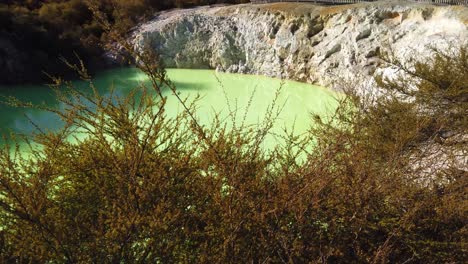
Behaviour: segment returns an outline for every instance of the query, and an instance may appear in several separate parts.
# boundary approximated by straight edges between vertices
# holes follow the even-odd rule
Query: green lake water
[[[170,78],[176,85],[181,97],[195,98],[198,94],[201,98],[197,104],[197,117],[201,124],[209,125],[216,112],[221,113],[221,117],[227,117],[229,112],[229,105],[232,109],[237,109],[237,121],[242,120],[249,101],[252,96],[252,102],[248,110],[246,123],[252,125],[261,122],[269,105],[271,105],[277,90],[282,84],[282,80],[261,76],[218,73],[211,70],[197,70],[169,69],[168,74]],[[272,130],[275,133],[281,133],[285,127],[289,129],[293,127],[296,134],[304,133],[310,126],[312,113],[325,115],[335,109],[336,103],[333,92],[313,85],[291,81],[284,81],[277,104],[284,107]],[[36,129],[28,119],[33,120],[39,127],[51,130],[59,129],[63,125],[54,114],[34,109],[19,109],[0,104],[0,134],[12,132],[27,134],[32,132]],[[134,68],[121,68],[103,72],[95,76],[94,82],[102,94],[109,93],[112,84],[116,94],[123,95],[127,94],[131,89],[147,79],[144,74]],[[0,95],[7,96],[14,96],[22,100],[38,104],[42,103],[59,108],[63,107],[56,102],[53,92],[46,86],[11,86],[9,87],[0,87]],[[167,112],[169,116],[175,116],[178,112],[183,111],[181,106],[174,97],[169,90],[163,92],[168,96]],[[80,89],[86,89],[84,82],[75,82],[76,86]],[[269,144],[274,144],[276,139],[271,138]]]

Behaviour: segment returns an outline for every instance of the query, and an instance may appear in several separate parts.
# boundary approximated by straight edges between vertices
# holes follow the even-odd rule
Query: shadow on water
[[[37,128],[29,121],[31,120],[37,125],[42,128],[54,131],[58,129],[64,124],[60,122],[58,117],[51,113],[41,110],[30,108],[23,108],[13,107],[5,103],[6,97],[12,96],[24,102],[60,109],[64,107],[57,102],[54,92],[48,85],[27,85],[23,86],[14,86],[0,87],[0,114],[0,134],[7,134],[11,131],[17,133],[32,133]],[[131,90],[140,86],[143,81],[149,88],[149,81],[135,68],[121,68],[103,72],[93,80],[94,85],[103,96],[111,96],[111,89],[113,96],[126,96]],[[203,84],[197,83],[196,81],[176,80],[174,82],[178,91],[189,91],[202,90],[206,88]],[[85,81],[74,81],[73,87],[84,92],[88,91],[91,92],[90,84]],[[133,77],[138,75],[138,79]],[[170,94],[170,91],[165,92]]]
[[[183,91],[197,91],[201,92],[205,90],[209,90],[207,86],[196,82],[197,81],[172,81],[172,82],[175,86],[177,90],[178,91],[182,92]],[[168,89],[167,86],[166,89]]]
[[[255,124],[261,121],[267,108],[273,100],[277,89],[281,86],[282,80],[259,76],[217,73],[211,70],[200,70],[168,69],[168,75],[183,98],[195,98],[198,94],[200,98],[197,107],[197,115],[202,123],[209,124],[215,112],[223,112],[224,116],[228,114],[228,102],[238,110],[241,116],[248,107],[249,110],[248,123]],[[278,126],[293,125],[301,133],[307,130],[310,124],[310,113],[324,113],[334,109],[336,104],[330,91],[302,83],[286,81],[282,89],[279,104],[285,104],[284,112],[279,118]],[[16,108],[0,104],[0,134],[4,135],[10,132],[28,134],[37,130],[25,116],[29,117],[39,127],[47,131],[54,131],[63,126],[58,117],[51,113],[35,109]],[[102,95],[110,96],[111,90],[113,96],[124,96],[143,83],[150,89],[147,76],[135,68],[119,68],[100,73],[93,80],[94,85]],[[52,90],[46,86],[18,86],[16,87],[0,87],[0,96],[13,96],[23,101],[44,105],[62,110],[65,106],[58,103]],[[173,116],[183,110],[169,89],[164,89],[163,94],[168,97],[168,113]],[[84,91],[91,91],[88,82],[78,81],[73,83],[75,88]],[[249,108],[247,105],[252,95],[252,104]]]

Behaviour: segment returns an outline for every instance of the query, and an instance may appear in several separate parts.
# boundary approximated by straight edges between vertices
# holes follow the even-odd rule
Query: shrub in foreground
[[[467,178],[465,169],[452,165],[435,171],[429,177],[412,164],[414,160],[425,158],[419,151],[423,144],[432,144],[442,127],[446,130],[455,123],[457,133],[466,134],[467,126],[459,111],[466,111],[466,100],[449,106],[446,111],[425,111],[441,107],[438,97],[449,92],[466,93],[466,81],[457,81],[467,77],[466,59],[460,59],[459,71],[446,71],[451,76],[433,74],[451,58],[440,56],[416,69],[419,79],[379,80],[381,88],[402,88],[410,82],[420,85],[429,85],[426,78],[438,76],[436,81],[430,82],[431,90],[422,89],[411,96],[432,96],[432,100],[402,102],[391,96],[366,105],[362,98],[351,95],[344,97],[332,120],[324,121],[317,117],[309,134],[299,137],[285,135],[285,143],[270,152],[260,147],[275,118],[275,107],[270,108],[263,124],[255,127],[238,127],[228,130],[219,117],[210,128],[197,124],[195,108],[185,103],[186,111],[175,118],[165,116],[165,100],[159,91],[163,88],[175,89],[165,75],[164,69],[142,62],[140,66],[148,73],[156,92],[140,88],[125,98],[99,96],[91,81],[89,95],[70,88],[65,94],[58,89],[58,100],[67,106],[62,112],[50,108],[65,121],[66,126],[58,132],[39,133],[28,140],[40,146],[31,145],[31,157],[23,158],[18,148],[7,146],[0,153],[0,255],[5,262],[108,263],[244,263],[248,262],[261,263],[462,263],[466,257]],[[446,87],[443,78],[450,78],[452,86]]]

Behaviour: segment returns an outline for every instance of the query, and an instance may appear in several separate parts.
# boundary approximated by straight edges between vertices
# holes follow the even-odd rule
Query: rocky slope
[[[327,85],[339,77],[347,77],[359,74],[370,76],[379,68],[378,53],[383,50],[393,49],[398,55],[403,57],[412,55],[427,56],[431,45],[441,46],[450,43],[468,40],[468,7],[436,6],[399,1],[383,1],[341,6],[321,6],[303,3],[281,3],[258,5],[248,4],[244,5],[178,10],[158,14],[154,19],[138,27],[133,34],[132,41],[140,47],[147,43],[159,52],[168,67],[191,68],[214,68],[222,71],[261,74]]]

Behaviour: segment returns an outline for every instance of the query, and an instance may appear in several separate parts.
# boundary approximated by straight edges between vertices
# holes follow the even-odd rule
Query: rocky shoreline
[[[382,1],[338,6],[324,6],[302,3],[280,3],[256,5],[250,4],[230,6],[205,7],[181,10],[174,10],[157,14],[154,19],[141,25],[134,32],[131,40],[138,48],[148,44],[160,53],[167,67],[186,68],[210,68],[228,72],[258,74],[295,80],[329,86],[337,79],[353,77],[357,75],[372,76],[376,70],[380,70],[379,52],[392,50],[403,58],[411,56],[429,56],[431,46],[442,47],[468,40],[468,8],[461,6],[437,6],[399,1]]]

